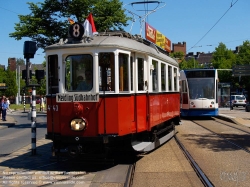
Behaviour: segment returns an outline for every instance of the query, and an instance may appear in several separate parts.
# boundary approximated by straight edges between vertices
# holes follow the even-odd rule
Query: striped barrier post
[[[36,89],[34,85],[32,88],[32,104],[31,119],[31,141],[32,151],[32,155],[36,155]]]
[[[24,113],[25,111],[25,92],[23,95],[23,101]]]

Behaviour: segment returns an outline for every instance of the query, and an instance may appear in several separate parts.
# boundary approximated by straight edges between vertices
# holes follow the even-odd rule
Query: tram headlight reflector
[[[81,131],[85,129],[87,124],[86,121],[86,120],[80,118],[76,118],[76,119],[71,120],[70,127],[71,125],[71,130],[77,131]]]
[[[213,106],[214,102],[214,101],[212,101],[211,103]]]

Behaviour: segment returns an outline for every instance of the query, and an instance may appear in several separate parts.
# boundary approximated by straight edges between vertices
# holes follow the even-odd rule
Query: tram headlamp
[[[72,120],[71,119],[70,127],[71,125],[71,130],[77,131],[81,131],[85,129],[87,124],[86,122],[87,121],[81,118],[77,118]]]

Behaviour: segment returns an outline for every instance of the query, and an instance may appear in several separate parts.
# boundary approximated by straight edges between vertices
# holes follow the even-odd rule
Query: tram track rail
[[[201,181],[204,185],[206,187],[214,187],[213,183],[212,183],[202,170],[199,166],[195,161],[193,158],[182,143],[180,141],[177,137],[178,136],[174,136],[175,140],[179,146],[185,156],[190,163],[197,175]]]
[[[214,134],[221,138],[227,142],[246,152],[249,153],[250,153],[250,150],[249,150],[238,144],[232,141],[228,140],[227,136],[226,138],[225,136],[227,135],[222,135],[204,126],[200,123],[196,122],[195,120],[191,120],[193,123],[201,127]],[[224,125],[231,128],[236,129],[247,134],[250,134],[250,132],[248,131],[242,130],[242,129],[228,124],[221,122],[216,121],[216,122]]]
[[[213,118],[216,122],[224,125],[235,129],[239,130],[248,134],[250,134],[250,131],[247,131],[242,129],[243,127],[240,128],[235,126],[235,124],[231,122],[227,122],[226,124],[223,120],[220,119],[219,121],[217,118]],[[228,123],[230,123],[234,124],[232,125]]]

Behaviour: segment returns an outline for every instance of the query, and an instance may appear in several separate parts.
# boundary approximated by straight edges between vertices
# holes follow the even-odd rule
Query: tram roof
[[[64,41],[60,40],[60,42],[49,46],[45,48],[45,51],[56,50],[71,48],[82,48],[86,47],[105,48],[114,48],[126,50],[134,52],[143,53],[169,63],[173,65],[178,66],[179,64],[176,60],[168,56],[167,52],[164,50],[158,47],[154,44],[142,38],[138,35],[134,35],[134,36],[124,32],[110,32],[108,33],[101,33],[97,35],[92,38],[87,37],[77,41],[70,38]]]

